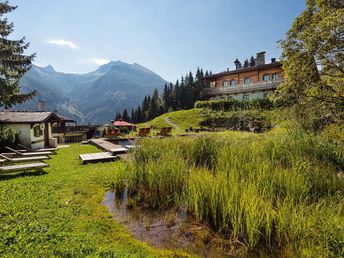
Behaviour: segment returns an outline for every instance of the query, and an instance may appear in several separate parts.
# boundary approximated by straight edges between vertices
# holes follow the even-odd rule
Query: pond
[[[229,250],[229,244],[219,238],[206,226],[195,221],[192,217],[188,216],[185,209],[177,211],[175,210],[170,210],[162,212],[155,211],[143,207],[128,209],[127,205],[128,195],[126,190],[119,198],[114,191],[109,191],[105,193],[104,199],[102,204],[107,207],[115,220],[124,224],[133,235],[138,239],[146,242],[155,247],[167,249],[179,249],[205,257],[228,257],[232,256]]]

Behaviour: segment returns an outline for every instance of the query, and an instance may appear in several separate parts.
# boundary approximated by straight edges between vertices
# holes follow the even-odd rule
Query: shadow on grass
[[[20,172],[8,173],[0,174],[0,181],[7,180],[15,179],[16,178],[24,177],[39,176],[48,174],[47,172],[42,169],[38,169],[36,170],[31,172],[29,171]]]

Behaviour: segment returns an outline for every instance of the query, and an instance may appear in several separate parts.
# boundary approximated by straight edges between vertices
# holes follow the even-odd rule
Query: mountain
[[[21,105],[14,107],[19,110],[37,110],[38,100],[42,99],[46,101],[48,110],[57,110],[60,114],[74,119],[80,123],[104,123],[113,118],[116,112],[121,111],[125,108],[130,112],[131,108],[136,108],[142,101],[145,95],[152,93],[156,87],[161,92],[166,81],[158,75],[146,68],[136,63],[130,64],[119,61],[113,61],[109,63],[101,66],[95,71],[84,74],[77,74],[57,72],[51,65],[44,67],[34,66],[21,78],[20,83],[22,92],[29,92],[35,89],[38,93],[33,99]]]

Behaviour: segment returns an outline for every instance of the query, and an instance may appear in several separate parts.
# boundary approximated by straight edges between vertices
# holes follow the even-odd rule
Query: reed
[[[116,180],[125,181],[130,194],[134,196],[139,196],[140,202],[153,208],[165,209],[171,207],[178,208],[185,206],[190,214],[198,221],[206,223],[224,237],[236,242],[244,243],[248,251],[265,249],[283,256],[344,256],[344,182],[337,177],[337,173],[343,169],[343,158],[338,154],[337,147],[326,136],[309,134],[299,129],[276,128],[272,131],[259,135],[248,133],[221,133],[191,138],[149,139],[143,140],[140,148],[134,151],[133,158],[120,173]],[[122,183],[116,183],[118,190],[122,190]]]

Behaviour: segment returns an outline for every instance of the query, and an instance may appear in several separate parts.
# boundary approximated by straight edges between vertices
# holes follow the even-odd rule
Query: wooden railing
[[[204,89],[204,93],[206,96],[210,96],[226,94],[237,93],[243,93],[255,91],[266,90],[276,89],[281,82],[283,82],[283,80],[269,80],[271,81],[266,81],[255,83],[245,84],[241,84],[233,86],[227,86],[226,88],[220,87],[222,88],[208,88]]]

